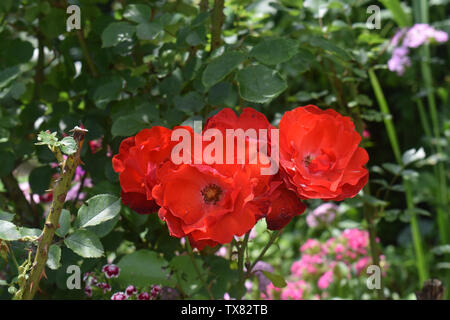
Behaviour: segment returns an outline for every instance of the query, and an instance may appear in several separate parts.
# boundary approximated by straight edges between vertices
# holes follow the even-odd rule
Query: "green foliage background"
[[[102,149],[94,154],[85,142],[82,152],[84,167],[93,184],[93,188],[86,188],[89,198],[102,193],[120,197],[118,177],[112,170],[110,153],[115,154],[122,139],[154,125],[173,126],[207,118],[227,106],[238,111],[247,106],[262,111],[275,126],[284,112],[300,105],[315,104],[323,108],[331,108],[352,117],[359,131],[369,130],[371,137],[362,141],[370,154],[371,194],[346,201],[346,221],[368,228],[362,209],[371,206],[378,213],[371,222],[392,265],[386,285],[397,297],[406,298],[421,286],[418,279],[410,229],[411,211],[406,210],[404,190],[398,179],[391,185],[393,176],[405,179],[405,168],[397,166],[383,120],[393,119],[402,153],[411,148],[424,147],[428,156],[406,173],[411,178],[413,197],[430,274],[444,280],[448,264],[444,254],[450,251],[437,235],[436,210],[442,203],[436,197],[439,182],[433,172],[436,161],[447,164],[450,132],[449,109],[449,44],[431,47],[431,60],[421,51],[414,52],[413,64],[401,78],[387,69],[386,62],[390,56],[387,43],[397,29],[424,20],[423,12],[417,12],[417,1],[309,0],[250,1],[244,0],[209,1],[179,0],[132,1],[120,0],[82,0],[76,1],[2,0],[0,4],[0,205],[2,221],[9,221],[31,228],[42,228],[45,205],[27,202],[18,183],[29,182],[33,194],[44,195],[56,170],[50,165],[56,161],[49,150],[35,144],[38,131],[47,130],[61,134],[82,123],[88,130],[87,141],[102,138]],[[84,272],[100,268],[107,258],[114,260],[129,254],[123,264],[136,268],[170,263],[175,272],[188,262],[174,255],[181,247],[179,240],[170,237],[155,215],[141,216],[122,206],[116,215],[88,228],[80,224],[80,203],[66,204],[65,218],[67,230],[61,233],[53,251],[58,258],[47,272],[48,280],[41,282],[45,298],[83,298],[83,292],[65,290],[66,266],[78,263]],[[283,249],[269,250],[268,258],[281,274],[288,274],[290,262],[298,256],[298,247],[312,234],[307,229],[303,217],[298,217],[288,227],[278,245]],[[227,274],[213,286],[216,299],[232,289],[235,266],[222,258],[204,255],[199,263],[205,263],[205,275],[215,280],[214,273]],[[431,91],[436,98],[439,115],[440,136],[431,139],[425,135],[419,105]],[[448,0],[435,0],[427,7],[428,22],[437,28],[450,32]],[[390,108],[390,115],[380,111],[368,74],[370,68],[376,73]],[[12,265],[0,259],[0,298],[10,298],[7,288],[15,273]],[[199,281],[192,270],[177,285],[188,297],[205,297],[206,292],[191,284]],[[89,238],[94,249],[101,247],[101,258],[89,258],[73,247],[75,237]],[[66,31],[67,7],[73,3],[81,8],[81,30]],[[381,6],[381,29],[370,30],[366,27],[367,7],[372,4]],[[27,258],[26,249],[33,244],[14,241],[12,248],[20,263]],[[432,87],[427,86],[420,65],[425,59],[432,70]],[[264,234],[253,242],[251,256],[264,246],[269,236]],[[350,292],[345,298],[360,298],[359,294]],[[436,143],[442,146],[441,152],[435,153]],[[142,270],[144,278],[153,274]],[[147,284],[156,279],[143,279]],[[449,206],[442,208],[448,214]]]

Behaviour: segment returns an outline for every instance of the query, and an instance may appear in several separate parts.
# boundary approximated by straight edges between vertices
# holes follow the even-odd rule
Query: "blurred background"
[[[48,130],[62,136],[76,125],[89,129],[82,152],[82,164],[77,170],[66,204],[67,233],[61,233],[54,243],[61,248],[48,266],[37,297],[49,299],[82,299],[91,297],[83,290],[66,290],[67,266],[76,264],[85,272],[100,273],[102,266],[138,249],[149,248],[170,262],[182,245],[179,240],[170,237],[155,215],[140,215],[123,206],[115,219],[91,228],[97,235],[106,253],[101,259],[82,256],[63,245],[66,235],[76,230],[76,212],[86,199],[98,194],[120,195],[118,176],[112,169],[111,158],[124,138],[155,125],[170,127],[209,117],[227,106],[238,112],[247,106],[262,111],[275,126],[285,111],[308,104],[334,109],[352,119],[363,138],[362,145],[369,153],[370,180],[364,191],[354,198],[338,203],[309,202],[307,211],[288,225],[276,245],[269,250],[259,269],[277,272],[287,280],[287,287],[277,288],[260,272],[247,282],[247,298],[294,299],[415,299],[425,280],[437,277],[446,287],[450,286],[449,150],[450,128],[449,110],[450,68],[450,4],[448,0],[415,1],[313,0],[171,0],[139,1],[81,0],[77,1],[1,0],[0,8],[0,220],[24,226],[24,235],[38,235],[52,199],[51,187],[57,177],[56,161],[50,149],[35,145],[38,132]],[[14,292],[18,267],[35,248],[33,241],[9,241],[0,228],[0,298],[9,300]],[[228,281],[232,282],[235,266],[230,248],[226,246],[202,255],[204,263],[225,276],[213,288],[215,299],[233,297]],[[170,264],[188,275],[177,286],[166,284],[163,298],[203,298],[204,292],[192,285],[197,281],[181,258]],[[260,223],[254,229],[249,255],[255,258],[271,236]],[[368,290],[366,267],[372,264],[379,265],[382,271],[381,290]],[[93,298],[109,298],[110,293],[97,289]]]

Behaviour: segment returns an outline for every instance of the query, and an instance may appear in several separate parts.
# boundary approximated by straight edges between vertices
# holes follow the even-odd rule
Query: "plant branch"
[[[247,271],[247,275],[250,275],[252,271],[258,262],[263,259],[263,258],[268,250],[278,237],[281,235],[282,231],[277,230],[272,233],[268,242],[259,255],[256,259],[251,265],[249,269]]]
[[[60,215],[64,205],[67,193],[71,185],[72,180],[75,173],[76,169],[80,162],[80,154],[86,131],[86,130],[76,127],[73,131],[73,137],[77,143],[77,151],[73,154],[68,156],[64,163],[61,173],[61,177],[57,182],[53,192],[53,198],[51,208],[46,220],[42,234],[39,238],[39,242],[36,254],[28,277],[15,296],[16,299],[32,300],[39,286],[40,279],[44,273],[44,269],[47,261],[49,248],[52,243],[55,232],[58,227]]]
[[[221,36],[222,28],[225,18],[223,11],[224,9],[224,0],[214,0],[214,6],[212,10],[211,17],[211,51],[213,51],[219,47],[221,47],[220,46],[222,42]]]
[[[77,30],[76,33],[83,52],[83,54],[88,64],[88,66],[92,74],[95,78],[97,78],[99,74],[97,69],[90,55],[86,41],[82,30]]]

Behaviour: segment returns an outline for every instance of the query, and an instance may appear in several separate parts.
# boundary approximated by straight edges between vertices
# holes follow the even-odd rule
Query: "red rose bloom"
[[[279,123],[280,135],[280,165],[284,170],[286,181],[298,194],[303,199],[319,198],[325,200],[341,200],[355,196],[368,181],[368,171],[364,166],[368,160],[368,153],[362,148],[358,147],[361,140],[360,135],[355,131],[355,127],[350,118],[343,116],[331,109],[324,111],[313,105],[309,105],[286,112]]]
[[[226,129],[242,129],[244,130],[253,129],[257,132],[256,141],[252,141],[247,137],[245,148],[246,162],[245,166],[250,174],[250,179],[253,185],[253,191],[255,198],[251,203],[259,209],[256,211],[256,219],[266,218],[267,225],[270,230],[279,230],[288,224],[293,217],[304,212],[306,207],[300,200],[296,194],[285,187],[279,175],[261,175],[261,168],[270,166],[261,163],[260,159],[270,157],[271,130],[276,128],[270,124],[265,115],[251,108],[245,108],[239,116],[231,109],[227,108],[222,110],[216,115],[208,119],[203,132],[209,129],[219,129],[225,137],[226,135]],[[268,153],[264,154],[257,149],[256,154],[250,154],[249,147],[249,143],[255,143],[260,146],[261,140],[266,140],[268,147]],[[258,156],[258,160],[256,164],[248,164],[249,158]],[[267,129],[267,136],[263,136],[259,135],[259,129]],[[233,166],[225,164],[217,166],[224,170],[230,167],[233,171]],[[237,143],[234,154],[236,164],[237,147]]]
[[[122,189],[121,194],[122,202],[137,212],[143,214],[151,213],[156,211],[158,207],[152,196],[152,190],[156,182],[156,169],[160,164],[169,159],[174,142],[171,141],[171,134],[172,130],[159,126],[155,126],[150,129],[144,129],[135,136],[123,140],[120,146],[118,154],[113,157],[113,168],[119,175],[120,184]]]
[[[255,223],[255,207],[248,203],[253,199],[252,189],[248,173],[237,167],[233,175],[223,174],[210,165],[196,165],[184,164],[177,166],[168,161],[158,171],[159,184],[153,188],[153,197],[160,206],[159,215],[160,219],[166,222],[171,235],[179,238],[189,236],[192,245],[200,249],[206,245],[213,246],[219,243],[223,244],[231,242],[234,236],[240,236],[251,230]]]
[[[251,129],[255,130],[255,140],[246,136],[245,151],[245,158],[243,166],[245,166],[249,173],[255,188],[255,194],[256,196],[268,190],[269,184],[273,177],[272,175],[261,175],[261,168],[266,168],[270,166],[269,164],[263,164],[261,159],[268,161],[268,156],[270,156],[270,130],[275,128],[268,121],[265,115],[251,108],[244,108],[242,112],[238,117],[231,108],[225,108],[207,120],[203,131],[203,135],[208,129],[217,129],[222,133],[223,139],[223,150],[224,152],[223,165],[217,165],[221,170],[234,169],[233,165],[226,164],[226,143],[227,135],[226,130],[231,129],[236,130],[241,129],[244,131]],[[237,157],[239,153],[239,145],[236,138],[234,138],[234,164],[238,164]],[[266,154],[259,152],[258,146],[261,144],[261,140],[266,141],[268,150]],[[267,130],[267,135],[262,137],[259,133],[260,128]],[[250,144],[253,144],[256,153],[250,148]],[[257,163],[250,163],[250,159],[255,159]]]

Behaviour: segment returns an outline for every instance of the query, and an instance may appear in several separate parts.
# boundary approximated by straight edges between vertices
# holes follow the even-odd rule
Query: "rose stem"
[[[53,190],[53,198],[51,207],[45,223],[43,231],[40,237],[36,255],[34,259],[28,279],[24,282],[24,286],[19,289],[15,296],[15,299],[32,300],[39,286],[40,279],[44,273],[44,269],[48,258],[48,252],[54,236],[55,232],[58,227],[60,215],[65,202],[66,195],[70,187],[76,169],[80,162],[80,154],[85,134],[85,130],[74,128],[74,138],[77,143],[77,151],[73,154],[68,156],[66,160],[61,165],[61,176]],[[61,158],[61,150],[57,147],[51,147],[52,150],[59,161]]]

